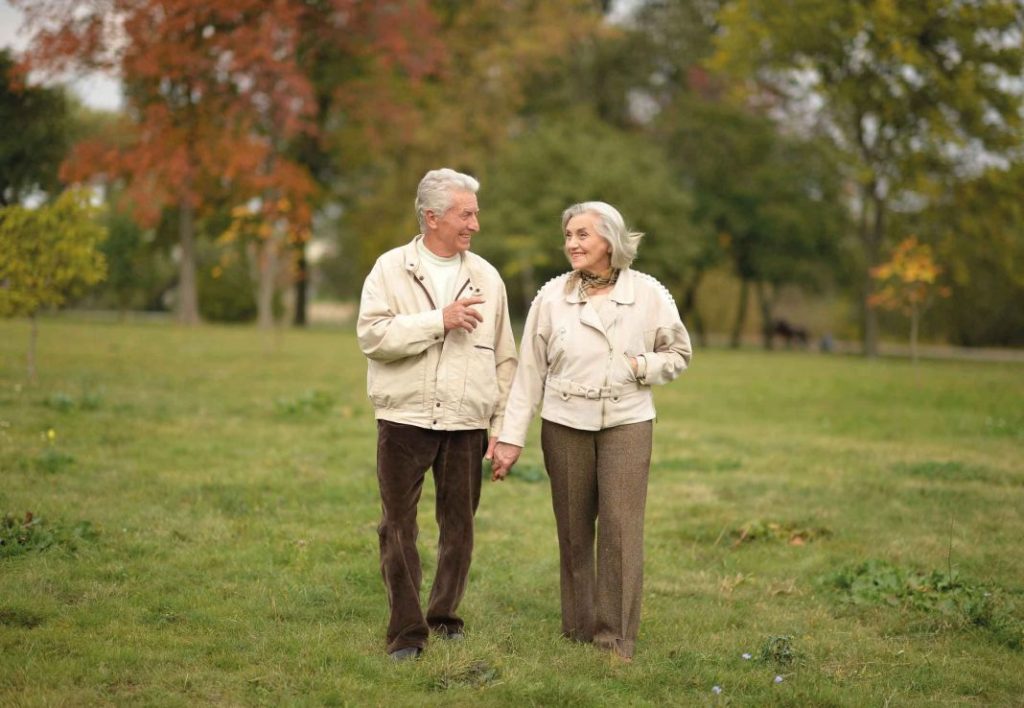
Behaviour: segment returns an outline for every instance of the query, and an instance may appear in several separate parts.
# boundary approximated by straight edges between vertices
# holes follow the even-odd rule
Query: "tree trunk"
[[[740,298],[734,325],[730,340],[730,346],[735,349],[740,347],[742,334],[745,323],[748,299],[749,283],[745,278],[741,282]]]
[[[179,271],[179,290],[178,315],[180,323],[189,326],[198,324],[200,320],[198,304],[194,215],[194,208],[186,201],[182,201],[179,210],[179,239],[181,249]]]
[[[693,278],[688,284],[684,291],[682,299],[682,306],[680,314],[683,319],[684,323],[689,322],[689,327],[694,334],[699,346],[706,346],[706,333],[703,320],[700,315],[698,307],[698,290],[704,274],[703,270],[697,270]]]
[[[297,327],[303,327],[307,325],[308,293],[308,263],[306,255],[306,245],[304,241],[296,243],[296,280],[294,293],[295,297],[293,323]]]
[[[867,271],[864,276],[861,305],[863,318],[863,351],[865,356],[871,358],[878,357],[879,330],[877,312],[868,304],[875,290],[875,284],[869,270],[879,264],[882,240],[884,234],[885,200],[877,194],[877,187],[872,183],[862,191],[861,239],[864,249]]]
[[[763,281],[757,280],[755,284],[756,293],[761,311],[763,346],[765,350],[773,350],[773,299],[769,297],[766,291],[766,287]]]
[[[917,347],[919,327],[919,321],[920,315],[918,306],[914,303],[911,308],[911,314],[910,319],[911,323],[910,338],[910,346],[912,362],[916,366],[918,357],[918,351]]]
[[[34,313],[30,315],[30,335],[27,356],[27,373],[29,382],[34,384],[36,381],[36,358],[37,338],[38,328],[36,315]]]
[[[269,331],[274,325],[273,300],[275,294],[278,268],[277,236],[279,227],[275,225],[270,236],[260,241],[258,249],[258,283],[257,298],[258,328]]]

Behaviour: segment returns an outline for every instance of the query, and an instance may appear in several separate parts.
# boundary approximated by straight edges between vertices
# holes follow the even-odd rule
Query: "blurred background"
[[[378,255],[417,233],[412,199],[423,172],[444,165],[479,177],[482,230],[473,247],[503,272],[515,317],[522,317],[539,285],[568,268],[561,253],[560,212],[570,203],[598,198],[618,206],[633,229],[647,233],[635,265],[668,286],[698,344],[856,350],[873,356],[887,342],[987,348],[1024,346],[1024,6],[1017,0],[634,0],[614,2],[571,0],[7,0],[0,13],[0,315],[19,317],[65,308],[124,317],[174,318],[181,322],[252,322],[268,327],[351,322],[363,278]]]

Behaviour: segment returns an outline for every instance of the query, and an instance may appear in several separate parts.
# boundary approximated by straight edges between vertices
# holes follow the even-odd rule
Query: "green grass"
[[[379,512],[374,466],[375,425],[364,392],[364,364],[350,331],[259,333],[251,329],[78,323],[58,318],[41,322],[38,385],[24,383],[23,356],[29,330],[23,322],[0,324],[0,705],[750,705],[1021,705],[1024,653],[1024,365],[858,359],[783,352],[697,351],[692,372],[656,394],[659,410],[646,525],[645,598],[638,654],[632,666],[613,665],[601,652],[559,639],[556,535],[535,430],[515,475],[506,484],[486,484],[478,519],[477,551],[463,610],[469,634],[463,644],[433,644],[420,661],[395,667],[382,654],[387,605],[377,566],[376,526]],[[421,547],[428,584],[437,547],[430,482],[421,505]]]

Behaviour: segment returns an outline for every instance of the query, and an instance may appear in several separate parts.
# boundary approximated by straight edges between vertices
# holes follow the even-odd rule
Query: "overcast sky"
[[[120,90],[119,83],[110,77],[99,74],[82,74],[70,78],[69,84],[74,93],[80,97],[85,104],[97,108],[112,110],[120,107]],[[0,47],[10,47],[17,53],[25,47],[27,40],[19,31],[22,19],[19,11],[11,7],[6,0],[0,0]]]

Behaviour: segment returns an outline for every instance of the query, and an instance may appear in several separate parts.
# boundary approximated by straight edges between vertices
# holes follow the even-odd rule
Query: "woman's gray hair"
[[[451,207],[453,192],[469,192],[476,193],[480,186],[478,180],[469,175],[458,172],[449,168],[442,168],[427,172],[419,184],[415,201],[415,207],[421,232],[426,230],[425,212],[429,210],[440,216]]]
[[[598,201],[591,201],[572,205],[562,213],[562,228],[563,234],[570,219],[584,213],[590,213],[597,217],[597,231],[609,243],[611,250],[611,267],[622,270],[629,267],[635,258],[639,243],[644,234],[639,232],[630,232],[625,225],[624,219],[617,209],[607,203]]]

